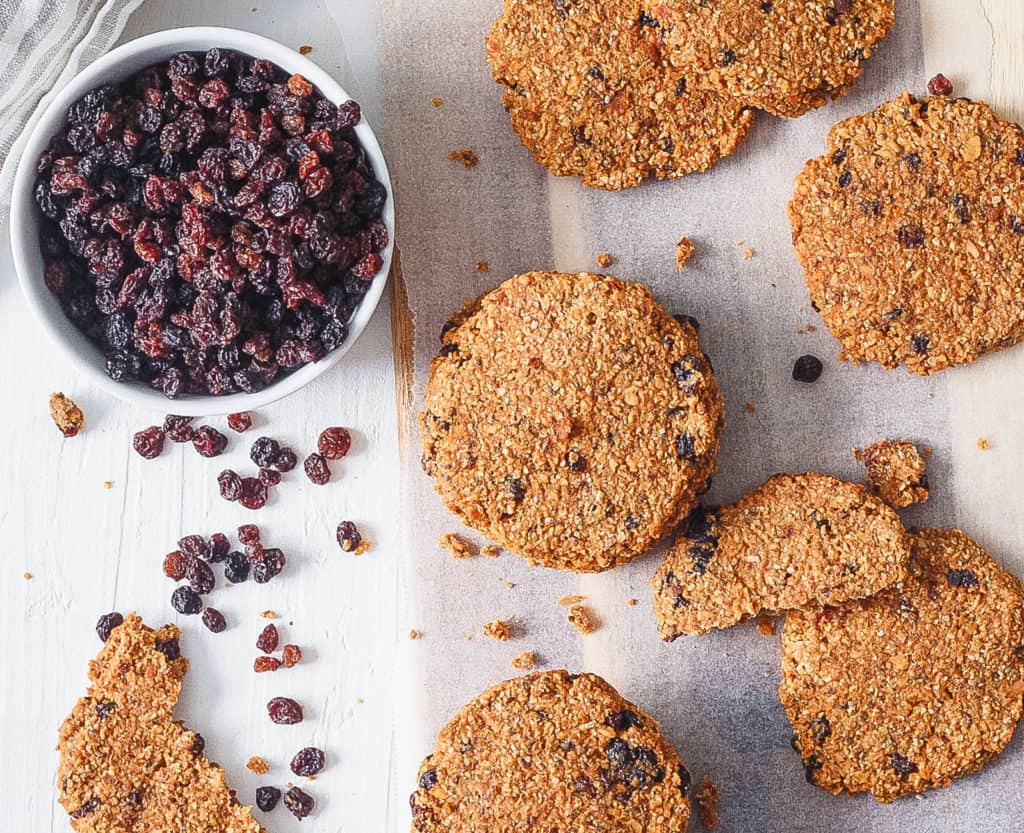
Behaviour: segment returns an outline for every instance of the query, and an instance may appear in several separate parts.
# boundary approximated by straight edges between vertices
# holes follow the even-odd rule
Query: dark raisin
[[[215,585],[215,578],[212,570],[208,563],[201,559],[197,558],[192,560],[187,569],[186,576],[190,588],[198,595],[206,595],[212,591]]]
[[[323,430],[318,439],[318,449],[321,455],[330,460],[335,460],[343,458],[348,454],[351,446],[351,434],[345,427],[331,427]]]
[[[912,152],[903,157],[903,161],[912,172],[917,172],[920,168],[922,160],[919,154],[915,152]]]
[[[955,214],[962,224],[968,224],[971,216],[969,204],[966,197],[961,194],[954,194],[951,201]]]
[[[705,362],[697,355],[686,355],[672,364],[671,369],[674,379],[681,389],[688,395],[693,393],[696,387],[696,383],[706,370]]]
[[[203,623],[212,633],[221,633],[226,629],[227,625],[225,618],[220,611],[212,607],[208,607],[203,611],[202,618]]]
[[[677,771],[680,781],[680,791],[683,796],[686,797],[692,782],[692,777],[688,769],[682,764],[680,764]]]
[[[252,510],[257,510],[263,507],[266,503],[268,496],[267,487],[265,483],[258,478],[247,477],[242,479],[239,501],[245,508]]]
[[[620,733],[634,727],[641,729],[643,728],[643,723],[634,711],[626,709],[621,711],[614,712],[608,715],[605,720],[606,724],[612,728],[615,732]]]
[[[910,775],[918,772],[918,766],[907,758],[899,753],[893,753],[890,757],[890,765],[899,777],[901,781],[908,781]]]
[[[179,550],[175,550],[166,555],[163,562],[163,570],[166,576],[175,581],[179,581],[185,578],[190,559]]]
[[[171,638],[164,640],[158,640],[153,647],[159,652],[164,655],[168,662],[172,662],[180,657],[180,647],[177,638]]]
[[[252,566],[252,571],[253,577],[256,582],[261,584],[269,582],[281,572],[285,564],[285,558],[281,550],[274,548],[270,548],[265,551],[264,555],[257,559]]]
[[[256,789],[255,798],[256,806],[263,812],[270,812],[274,810],[281,796],[281,791],[277,787],[269,786],[261,786]]]
[[[429,790],[433,788],[438,782],[438,778],[436,769],[430,768],[425,770],[419,779],[418,786],[420,789]]]
[[[910,249],[922,248],[925,244],[925,232],[921,226],[914,224],[909,224],[900,227],[898,231],[898,239],[901,246]]]
[[[215,564],[224,560],[230,551],[230,544],[228,538],[222,533],[217,532],[211,535],[209,540],[210,548],[209,560]]]
[[[845,171],[839,176],[838,181],[839,186],[844,188],[850,185],[852,181],[852,174],[849,170]]]
[[[930,338],[926,335],[913,335],[911,339],[912,348],[915,354],[920,355],[926,355],[930,346]]]
[[[203,536],[196,534],[192,534],[179,539],[178,544],[178,548],[182,554],[191,559],[204,559],[208,557],[209,553],[209,544]]]
[[[240,499],[242,495],[242,479],[237,473],[232,470],[224,470],[217,477],[220,495],[225,499],[229,501],[236,501]]]
[[[284,805],[296,818],[300,820],[309,816],[312,812],[314,808],[314,798],[297,787],[291,787],[284,795]]]
[[[354,523],[350,521],[343,521],[338,524],[336,532],[336,538],[339,545],[344,552],[353,552],[360,544],[362,540],[360,532]]]
[[[295,667],[302,659],[302,652],[298,645],[292,644],[286,644],[282,650],[282,664],[287,668]]]
[[[109,701],[101,701],[96,704],[95,708],[97,715],[101,720],[105,720],[112,712],[116,710],[116,704]]]
[[[720,65],[724,67],[728,66],[734,63],[737,59],[735,52],[727,48],[722,48],[720,52]]]
[[[281,481],[282,476],[280,472],[274,469],[260,469],[258,478],[267,488],[278,485]]]
[[[805,777],[808,784],[815,784],[815,773],[822,768],[822,764],[819,760],[816,755],[812,755],[803,761],[805,773]]]
[[[300,723],[303,719],[303,710],[300,704],[293,699],[285,697],[275,697],[268,702],[267,707],[268,714],[272,722],[283,725],[290,725]]]
[[[675,96],[678,98],[685,94],[687,89],[687,81],[685,77],[680,77],[677,81],[675,88]]]
[[[93,796],[74,811],[69,813],[70,818],[75,819],[80,819],[88,816],[94,812],[101,805],[101,801],[98,797]]]
[[[100,617],[97,622],[95,628],[98,636],[104,644],[108,639],[113,629],[117,627],[123,623],[123,616],[117,612],[111,612]]]
[[[810,727],[812,736],[815,742],[819,744],[823,743],[831,734],[831,726],[829,721],[825,716],[820,716],[811,722]]]
[[[642,11],[638,20],[640,26],[654,27],[658,27],[658,22],[651,14],[646,11]]]
[[[266,625],[261,632],[257,640],[257,648],[264,653],[268,654],[272,653],[277,649],[279,642],[279,631],[273,623]]]
[[[806,383],[812,383],[818,380],[822,374],[823,368],[822,362],[815,356],[808,354],[800,357],[795,361],[792,372],[792,376],[793,380]]]
[[[186,615],[194,615],[199,613],[202,609],[203,605],[201,597],[190,587],[186,586],[180,586],[174,590],[171,599],[172,607],[179,613]]]
[[[288,472],[292,470],[296,467],[298,460],[296,453],[290,448],[286,447],[281,449],[273,460],[272,467],[281,472]]]
[[[196,451],[202,456],[209,458],[218,456],[226,449],[228,440],[225,435],[210,426],[203,426],[196,430],[193,439],[193,445]]]
[[[280,450],[279,444],[271,438],[267,437],[260,437],[253,444],[250,450],[250,457],[255,464],[261,468],[267,468],[272,467]]]
[[[833,165],[840,165],[847,159],[847,150],[844,148],[840,148],[833,152],[831,159]]]
[[[252,418],[250,412],[233,413],[228,415],[227,420],[229,427],[233,430],[240,433],[247,431],[252,427]]]
[[[940,72],[930,79],[927,85],[929,94],[936,96],[951,96],[953,91],[953,86],[950,80]]]
[[[193,738],[190,750],[193,755],[197,757],[201,756],[205,750],[206,744],[205,740],[201,734],[197,733],[193,733]]]
[[[296,776],[307,777],[315,775],[319,773],[324,769],[325,763],[325,756],[323,751],[314,747],[306,747],[299,751],[293,758],[290,764],[290,769]]]
[[[165,438],[165,432],[155,425],[141,431],[136,433],[133,438],[133,448],[139,455],[146,459],[153,459],[159,456],[163,450]]]
[[[230,552],[225,560],[224,574],[225,580],[233,584],[239,584],[245,582],[249,576],[250,564],[248,559],[245,554],[237,551]]]
[[[1014,234],[1020,235],[1024,235],[1024,221],[1016,215],[1011,215],[1009,221],[1009,227]]]
[[[309,454],[304,462],[304,469],[307,476],[312,483],[319,485],[323,485],[329,482],[331,478],[331,472],[325,457],[317,452]]]
[[[689,461],[696,459],[695,438],[687,432],[685,432],[677,436],[676,443],[676,452],[677,456],[680,460]]]
[[[588,463],[585,457],[576,450],[571,450],[566,454],[565,459],[566,464],[570,471],[577,473],[583,473],[587,471],[588,467]]]
[[[946,575],[948,584],[952,587],[963,588],[969,588],[978,586],[978,579],[975,573],[971,570],[949,569]]]

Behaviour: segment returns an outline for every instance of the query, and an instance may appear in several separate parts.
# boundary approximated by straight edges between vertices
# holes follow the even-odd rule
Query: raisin
[[[643,729],[643,723],[634,711],[626,709],[621,711],[613,712],[606,717],[605,723],[613,729],[617,734],[625,731],[632,727]]]
[[[825,716],[820,716],[811,722],[810,727],[812,736],[815,742],[819,744],[823,743],[831,734],[831,726],[829,721]]]
[[[205,595],[211,592],[215,585],[215,578],[211,567],[203,560],[197,558],[192,560],[187,569],[186,576],[190,588],[198,595]]]
[[[116,710],[116,704],[108,701],[102,701],[97,703],[95,708],[97,715],[101,720],[105,720],[112,712]]]
[[[901,246],[905,248],[912,249],[922,248],[925,243],[925,232],[921,226],[914,224],[909,224],[900,227],[898,231],[898,239]]]
[[[682,764],[680,764],[677,771],[680,782],[680,792],[685,798],[687,795],[692,782],[692,777],[688,769]]]
[[[282,476],[280,472],[274,469],[268,469],[260,469],[258,477],[259,479],[265,486],[270,487],[275,486],[279,484]]]
[[[254,659],[253,669],[255,673],[275,672],[281,665],[281,661],[276,658],[269,656],[259,656]]]
[[[822,764],[816,755],[812,755],[805,759],[804,762],[805,778],[808,784],[815,784],[815,773],[822,768]]]
[[[257,640],[257,648],[265,654],[273,653],[277,649],[279,642],[279,632],[275,625],[271,623],[265,626]]]
[[[676,454],[679,459],[685,461],[691,461],[696,459],[695,439],[691,434],[684,432],[677,437],[676,442]]]
[[[244,553],[234,551],[229,553],[225,560],[224,574],[225,580],[233,584],[239,584],[245,582],[249,576],[250,566],[249,561]]]
[[[236,432],[241,433],[250,429],[253,423],[250,412],[240,412],[234,413],[228,415],[227,420],[228,426]]]
[[[792,380],[807,383],[812,383],[818,380],[823,372],[823,365],[820,359],[812,355],[808,354],[800,357],[795,361],[792,372]]]
[[[301,705],[293,699],[285,697],[275,697],[268,702],[267,707],[268,715],[273,723],[284,725],[297,724],[303,720],[303,710]]]
[[[182,554],[191,559],[204,559],[208,557],[209,553],[209,547],[208,543],[201,535],[193,534],[179,539],[178,543],[178,547]]]
[[[254,464],[261,468],[267,468],[272,467],[280,451],[279,444],[271,438],[267,437],[259,437],[252,445],[250,451],[250,457]]]
[[[203,426],[196,430],[192,441],[195,449],[201,456],[209,458],[216,457],[223,453],[227,446],[227,437],[223,434],[210,426]]]
[[[94,812],[101,804],[99,797],[93,796],[74,811],[69,813],[70,818],[75,819],[80,819],[88,816]]]
[[[720,65],[724,67],[728,66],[734,63],[737,59],[735,52],[727,48],[722,48],[720,52]]]
[[[153,459],[159,456],[163,450],[165,438],[165,432],[156,426],[152,426],[136,433],[133,438],[133,448],[139,455],[146,459]]]
[[[948,584],[952,587],[961,588],[969,588],[978,586],[978,579],[975,573],[971,570],[949,569],[946,575]]]
[[[209,560],[213,563],[217,563],[223,561],[230,551],[230,544],[226,535],[218,532],[211,535],[209,541],[209,547],[210,551]]]
[[[205,740],[201,734],[197,733],[193,733],[193,738],[190,750],[193,755],[197,757],[201,756],[205,750],[206,744]]]
[[[158,640],[153,647],[159,652],[164,655],[168,662],[174,661],[180,657],[180,647],[177,638],[172,638],[164,640]]]
[[[286,644],[282,650],[282,659],[283,665],[287,668],[291,668],[300,662],[302,658],[302,652],[298,645],[292,644]]]
[[[242,495],[242,479],[237,473],[232,470],[224,470],[217,476],[218,484],[221,497],[229,501],[236,501],[240,499]]]
[[[285,447],[281,449],[274,459],[272,465],[276,469],[281,472],[288,472],[294,469],[298,462],[298,458],[295,452],[290,448]]]
[[[193,615],[197,614],[202,610],[203,604],[200,597],[191,587],[185,586],[180,586],[174,590],[171,599],[172,607],[179,613],[186,615]]]
[[[312,483],[319,485],[323,485],[329,482],[331,478],[331,472],[325,457],[315,451],[307,457],[304,463],[304,469],[307,476]]]
[[[245,524],[238,527],[237,534],[239,541],[244,545],[259,543],[261,536],[258,527],[254,524]]]
[[[839,186],[843,188],[847,187],[851,184],[852,180],[852,174],[849,170],[845,171],[839,176],[838,181]]]
[[[291,787],[284,795],[284,805],[296,818],[300,820],[309,816],[312,812],[314,808],[314,799],[308,794],[297,787]]]
[[[353,552],[360,544],[362,540],[361,534],[355,524],[350,521],[343,521],[339,523],[336,532],[336,538],[339,545],[344,552]]]
[[[221,612],[214,608],[208,607],[203,611],[202,618],[203,623],[212,633],[220,633],[224,631],[227,626],[225,618]]]
[[[438,784],[438,778],[436,770],[431,768],[424,771],[420,777],[418,782],[418,786],[420,789],[429,790]]]
[[[97,622],[95,628],[98,636],[104,644],[108,640],[113,629],[117,627],[123,623],[123,616],[117,612],[111,612],[100,617]]]
[[[911,339],[911,345],[915,354],[920,355],[926,355],[930,346],[930,338],[926,335],[913,335]]]
[[[910,775],[918,772],[918,766],[907,758],[899,753],[893,753],[890,757],[890,766],[899,777],[901,781],[908,781]]]
[[[943,74],[939,73],[932,77],[927,84],[929,94],[936,96],[952,96],[953,88],[951,81]]]
[[[180,581],[185,578],[189,562],[189,558],[184,555],[181,551],[175,550],[166,555],[163,562],[163,570],[166,576],[175,581]]]
[[[351,445],[351,434],[345,427],[330,427],[323,430],[318,439],[318,449],[320,454],[329,460],[343,459],[349,452]]]
[[[261,584],[269,582],[281,572],[285,564],[285,558],[281,550],[275,548],[271,548],[266,550],[263,556],[256,560],[252,567],[254,580]]]
[[[239,501],[245,508],[252,510],[258,510],[264,506],[268,498],[267,485],[257,478],[248,477],[242,479]]]
[[[256,789],[255,798],[256,807],[264,812],[270,812],[274,810],[281,796],[281,791],[277,787],[269,786],[261,786]]]
[[[302,777],[307,777],[314,776],[321,772],[325,766],[325,756],[323,751],[314,747],[306,747],[301,750],[295,755],[290,763],[290,769],[296,775]]]

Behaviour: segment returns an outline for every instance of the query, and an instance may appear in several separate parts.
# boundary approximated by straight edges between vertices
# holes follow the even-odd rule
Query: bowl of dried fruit
[[[40,323],[87,378],[123,400],[185,415],[212,415],[256,408],[292,393],[330,369],[351,346],[370,319],[386,284],[393,246],[394,214],[390,181],[380,146],[356,103],[325,71],[296,51],[271,40],[238,30],[204,27],[164,31],[124,44],[90,65],[54,97],[31,130],[16,174],[11,211],[12,251],[21,287]]]

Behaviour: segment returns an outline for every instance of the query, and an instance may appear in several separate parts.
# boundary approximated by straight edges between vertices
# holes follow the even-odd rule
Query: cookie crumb
[[[448,153],[449,159],[458,162],[468,169],[473,168],[478,164],[479,160],[477,156],[473,150],[469,148],[453,150]]]
[[[459,559],[464,559],[474,557],[478,554],[472,544],[461,536],[455,533],[444,533],[439,540],[439,545],[449,551],[454,558]]]
[[[278,614],[272,610],[267,609],[263,611],[259,614],[261,618],[272,620],[278,618]]]
[[[486,260],[481,260],[476,263],[475,270],[481,274],[485,274],[489,272],[489,262]]]
[[[483,634],[498,641],[507,641],[511,638],[512,630],[510,623],[505,620],[495,620],[488,623],[483,626]]]
[[[976,442],[977,448],[980,450],[990,450],[991,444],[988,438],[984,437],[979,437]]]
[[[581,595],[569,595],[563,597],[558,600],[558,604],[564,606],[570,606],[575,605],[585,600],[587,596]]]
[[[510,590],[515,588],[516,585],[513,582],[507,581],[504,584],[505,588]]]
[[[754,254],[753,250],[750,248],[746,248],[743,253],[743,258],[748,260],[752,258]]]
[[[755,404],[748,402],[745,405],[745,411],[748,413],[755,413],[756,409]]]
[[[762,635],[767,637],[774,636],[776,632],[776,626],[773,618],[765,614],[760,614],[756,619],[756,625],[758,632]]]
[[[33,578],[33,574],[27,571],[23,573],[23,579],[27,580],[31,580]]]
[[[695,249],[693,242],[687,237],[682,237],[677,241],[676,248],[676,261],[677,271],[682,271],[693,254]]]
[[[353,555],[357,557],[366,553],[372,546],[372,542],[363,538],[353,551]]]
[[[511,662],[512,667],[518,670],[527,670],[536,666],[536,656],[534,651],[527,650],[514,657]]]
[[[439,108],[443,106],[443,99],[439,97],[435,97],[430,101],[435,108]]]
[[[108,480],[104,480],[102,483],[102,487],[107,490],[111,490],[113,485],[112,481]]]
[[[308,55],[313,51],[313,47],[310,45],[302,45],[298,47],[299,53],[303,55]]]
[[[596,255],[596,262],[603,268],[608,268],[614,261],[613,257],[608,252],[601,252]]]
[[[497,557],[500,555],[501,551],[500,547],[493,545],[485,545],[480,550],[481,555],[488,557]]]
[[[412,641],[417,640],[422,636],[421,632],[415,629],[411,629],[408,635],[408,639]]]
[[[251,756],[246,763],[246,768],[258,775],[264,775],[270,770],[270,766],[266,760],[258,756]]]
[[[719,791],[710,777],[704,775],[695,796],[696,801],[700,809],[700,818],[703,827],[709,830],[715,828],[718,822],[718,815],[717,806],[720,798]]]
[[[49,403],[50,415],[55,424],[66,438],[75,437],[80,431],[84,423],[84,415],[80,408],[68,397],[60,391],[50,394]]]
[[[630,606],[635,606],[638,604],[638,600],[635,598],[631,598],[627,600],[627,605]]]
[[[866,483],[870,491],[891,506],[898,509],[928,500],[928,489],[925,461],[914,444],[907,440],[895,440],[885,439],[874,443],[866,449],[854,449],[854,457],[866,466]]]
[[[567,619],[574,629],[581,634],[586,635],[591,633],[597,630],[598,626],[591,611],[585,606],[580,604],[574,604],[569,609]]]

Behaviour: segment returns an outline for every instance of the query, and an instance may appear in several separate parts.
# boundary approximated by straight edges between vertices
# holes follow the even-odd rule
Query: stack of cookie
[[[894,0],[769,0],[505,0],[504,10],[487,39],[487,53],[495,80],[506,88],[503,101],[517,133],[538,163],[556,175],[578,175],[586,186],[614,190],[637,185],[647,177],[672,178],[708,168],[735,150],[752,124],[754,107],[791,118],[847,93],[873,49],[894,24]]]

